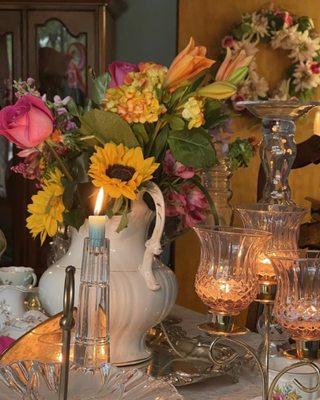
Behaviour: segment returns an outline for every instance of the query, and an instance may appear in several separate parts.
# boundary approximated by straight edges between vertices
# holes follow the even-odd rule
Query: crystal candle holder
[[[291,198],[291,192],[288,181],[289,175],[296,156],[297,149],[295,139],[295,121],[307,113],[313,108],[320,105],[319,101],[306,103],[294,100],[283,101],[279,100],[268,100],[266,101],[241,101],[236,104],[245,108],[256,117],[262,119],[263,133],[263,139],[260,148],[260,154],[262,165],[264,169],[266,177],[266,182],[261,203],[271,204],[290,205],[295,204]]]
[[[275,297],[277,281],[275,271],[269,256],[270,254],[277,255],[281,255],[282,250],[291,249],[297,249],[298,243],[299,228],[306,213],[305,209],[294,206],[286,206],[267,204],[255,204],[245,207],[238,207],[236,210],[240,216],[244,227],[252,229],[257,229],[270,232],[272,234],[271,239],[262,253],[258,255],[257,264],[257,270],[259,282],[259,289],[257,301],[264,303],[273,302]]]
[[[278,279],[278,288],[274,308],[274,314],[279,324],[289,332],[292,339],[297,342],[297,349],[292,353],[300,358],[317,358],[318,355],[319,343],[313,343],[320,341],[320,251],[298,250],[293,249],[285,252],[278,256],[270,255],[273,264],[277,273]]]
[[[271,235],[270,233],[256,230],[228,227],[215,227],[212,229],[204,227],[196,227],[195,230],[200,240],[201,246],[201,258],[199,268],[196,276],[195,287],[197,293],[201,300],[210,308],[210,312],[214,315],[212,323],[203,325],[199,327],[211,333],[230,334],[237,334],[244,333],[247,331],[242,327],[237,327],[234,321],[234,317],[249,306],[256,296],[258,288],[258,280],[255,271],[255,265],[257,257],[265,246]]]
[[[70,368],[69,383],[68,400],[152,400],[156,399],[171,400],[180,400],[182,398],[172,384],[150,377],[140,370],[135,369],[127,370],[122,370],[106,363],[95,369],[85,369],[79,368],[72,364]],[[61,376],[61,365],[53,363],[40,363],[36,361],[19,362],[4,366],[0,366],[0,384],[1,400],[60,400],[59,393],[59,387]]]
[[[97,367],[102,363],[110,360],[110,342],[109,319],[109,281],[110,277],[109,254],[109,241],[104,238],[98,246],[96,241],[86,238],[84,242],[83,258],[82,263],[79,294],[79,301],[76,324],[76,329],[74,347],[74,364],[80,367],[87,368],[93,368]]]

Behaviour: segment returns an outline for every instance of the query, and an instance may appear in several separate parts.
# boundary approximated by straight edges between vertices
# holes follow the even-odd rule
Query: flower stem
[[[68,180],[73,181],[73,179],[71,175],[67,169],[61,158],[60,158],[58,154],[52,145],[47,141],[46,140],[46,144],[47,144],[50,151],[58,163],[62,171]]]

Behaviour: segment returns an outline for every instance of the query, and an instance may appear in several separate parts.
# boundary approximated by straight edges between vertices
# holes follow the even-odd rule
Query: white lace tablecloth
[[[191,385],[180,388],[179,392],[183,395],[185,400],[250,400],[255,398],[260,395],[261,391],[260,386],[260,378],[257,374],[257,372],[250,369],[244,369],[241,373],[240,378],[238,383],[234,383],[230,377],[216,377],[204,382]],[[176,305],[170,315],[183,319],[181,325],[188,334],[188,336],[196,336],[200,334],[196,324],[206,321],[207,317],[203,315]],[[256,334],[251,333],[241,337],[241,339],[250,342],[251,345],[255,346],[259,343],[260,337]]]

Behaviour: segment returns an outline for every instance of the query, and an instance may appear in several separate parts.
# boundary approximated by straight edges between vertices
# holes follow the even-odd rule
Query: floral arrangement
[[[48,236],[53,237],[60,227],[69,226],[80,228],[88,214],[86,201],[95,187],[104,189],[107,199],[107,216],[121,215],[119,231],[127,226],[131,204],[146,181],[152,180],[158,184],[165,196],[167,216],[178,219],[179,229],[192,226],[204,220],[208,210],[215,211],[210,197],[201,183],[201,172],[215,164],[217,159],[213,137],[214,130],[221,129],[230,116],[223,102],[237,92],[237,86],[246,77],[251,57],[246,57],[243,51],[231,54],[229,50],[226,58],[216,73],[211,68],[216,62],[207,58],[205,46],[196,46],[192,37],[189,44],[174,60],[169,68],[150,62],[137,65],[116,62],[110,65],[108,73],[94,79],[94,88],[92,97],[84,107],[78,107],[71,98],[61,99],[58,95],[51,101],[38,92],[32,79],[15,83],[17,102],[0,111],[0,133],[18,146],[21,161],[12,169],[26,178],[35,181],[39,189],[28,208],[27,226],[34,237],[39,235],[42,244]],[[238,159],[252,150],[249,140],[242,140],[245,145],[235,157],[239,165],[246,165]]]
[[[315,90],[320,84],[320,36],[315,32],[313,20],[306,16],[297,17],[284,10],[273,7],[242,15],[241,22],[232,29],[231,34],[226,36],[222,41],[223,48],[236,53],[240,50],[244,51],[246,55],[254,58],[250,64],[248,76],[239,87],[237,93],[234,97],[236,101],[247,99],[251,100],[272,98],[283,100],[295,97],[303,101],[309,101]],[[286,76],[279,84],[274,92],[270,94],[269,85],[265,78],[258,74],[255,57],[259,50],[259,43],[269,43],[273,49],[283,49],[288,51],[288,56],[292,63],[286,72]]]

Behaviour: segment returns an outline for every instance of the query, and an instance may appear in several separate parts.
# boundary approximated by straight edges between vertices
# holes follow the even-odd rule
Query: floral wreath
[[[247,78],[239,88],[233,99],[237,101],[244,99],[254,99],[252,100],[271,98],[285,100],[294,97],[307,102],[313,95],[315,90],[320,84],[320,36],[315,32],[313,20],[307,16],[297,17],[286,11],[272,6],[268,9],[262,9],[249,14],[242,15],[241,22],[234,27],[230,34],[222,40],[222,48],[230,48],[232,52],[244,50],[247,56],[252,56],[252,60]],[[288,56],[292,63],[286,72],[286,76],[279,84],[275,91],[270,92],[268,83],[265,78],[258,75],[255,57],[259,43],[269,43],[273,49],[283,49],[288,51]]]

